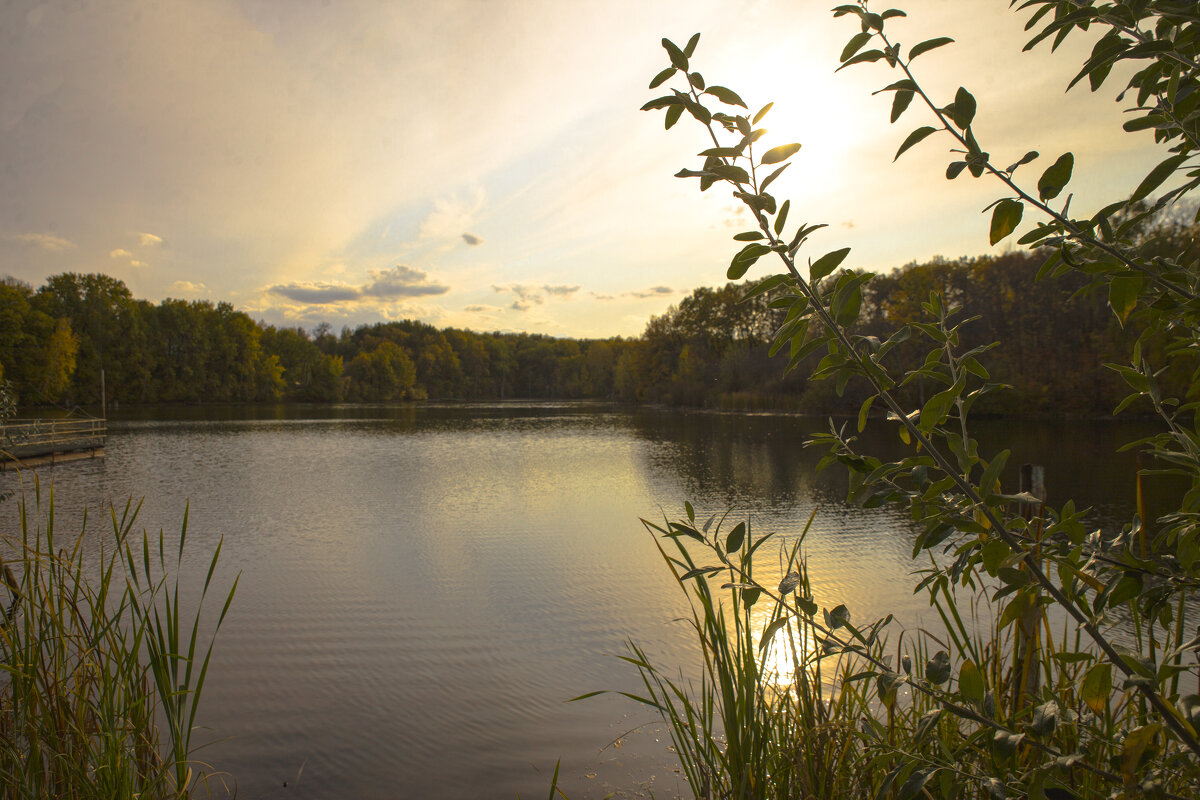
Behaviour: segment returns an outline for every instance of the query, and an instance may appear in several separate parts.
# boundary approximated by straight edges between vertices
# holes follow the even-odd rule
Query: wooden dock
[[[84,417],[40,420],[12,420],[0,425],[0,471],[12,468],[30,467],[88,458],[103,457],[107,433],[106,419]]]

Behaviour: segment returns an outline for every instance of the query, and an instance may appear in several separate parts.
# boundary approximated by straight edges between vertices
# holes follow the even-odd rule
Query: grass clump
[[[0,596],[5,600],[0,618],[0,800],[115,798],[187,798],[207,782],[192,757],[192,735],[213,641],[201,642],[201,608],[186,616],[181,606],[179,579],[187,533],[187,512],[173,553],[163,534],[135,536],[132,532],[140,505],[126,504],[120,514],[110,507],[111,532],[97,542],[85,532],[65,539],[55,534],[53,490],[44,500],[36,483],[32,509],[23,496],[19,501],[19,533],[0,540]],[[200,604],[210,587],[221,550],[218,544],[205,575]],[[237,580],[226,594],[212,636],[228,612]]]

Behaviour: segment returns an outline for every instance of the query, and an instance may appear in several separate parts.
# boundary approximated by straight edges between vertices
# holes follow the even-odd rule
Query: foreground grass
[[[188,616],[180,607],[179,579],[187,531],[187,514],[170,558],[164,535],[132,535],[138,508],[128,502],[121,513],[110,508],[111,529],[98,544],[83,533],[72,538],[55,536],[53,490],[45,498],[35,483],[32,508],[23,496],[19,501],[19,535],[7,535],[0,544],[0,598],[4,599],[0,621],[0,800],[158,798],[188,798],[205,782],[193,759],[191,735],[212,650],[212,640],[200,641],[200,607]],[[221,549],[218,545],[209,564],[200,605],[210,586]],[[216,627],[224,620],[236,588],[236,581],[224,596]]]

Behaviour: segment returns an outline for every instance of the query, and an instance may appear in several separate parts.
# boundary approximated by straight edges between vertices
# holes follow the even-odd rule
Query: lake
[[[634,670],[616,658],[632,638],[662,664],[694,673],[695,650],[679,618],[687,608],[640,519],[679,518],[686,498],[704,516],[726,512],[787,544],[817,510],[804,547],[818,602],[848,604],[857,621],[893,613],[910,627],[933,615],[910,587],[912,528],[896,509],[862,510],[845,505],[842,471],[813,472],[818,455],[801,447],[806,435],[829,425],[820,419],[621,408],[594,404],[542,404],[223,408],[203,407],[126,412],[111,422],[107,458],[40,469],[40,482],[55,486],[57,531],[78,531],[88,506],[88,536],[98,536],[102,506],[144,497],[139,526],[174,537],[189,506],[187,569],[201,574],[218,540],[225,540],[216,585],[224,589],[241,573],[235,604],[219,635],[200,714],[207,746],[199,754],[243,798],[541,797],[560,758],[562,784],[571,798],[671,796],[684,788],[654,715],[618,695],[564,702],[594,689],[639,689]],[[1096,525],[1114,525],[1133,510],[1135,459],[1115,449],[1144,431],[1138,425],[1070,421],[986,423],[977,429],[985,450],[1011,447],[1009,484],[1020,462],[1044,463],[1051,503],[1071,497],[1094,508]],[[13,530],[16,503],[0,505],[4,529]],[[0,488],[17,488],[17,477],[7,472]]]

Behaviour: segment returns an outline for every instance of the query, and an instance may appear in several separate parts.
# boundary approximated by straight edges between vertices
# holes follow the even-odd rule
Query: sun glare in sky
[[[882,270],[934,257],[987,253],[985,207],[1002,193],[987,181],[944,181],[949,144],[934,137],[893,165],[891,156],[908,131],[931,120],[917,104],[895,126],[887,123],[890,96],[871,93],[897,78],[881,63],[834,72],[855,21],[832,18],[827,4],[793,0],[625,2],[319,2],[315,0],[112,0],[104,3],[16,0],[0,8],[0,68],[7,77],[0,90],[0,272],[35,285],[60,272],[103,272],[126,282],[137,297],[224,300],[271,324],[337,327],[404,318],[479,330],[521,330],[572,336],[639,335],[647,321],[700,285],[719,285],[747,217],[727,190],[672,178],[681,167],[696,167],[707,135],[687,118],[665,132],[661,112],[640,113],[650,78],[668,63],[659,39],[703,34],[692,68],[743,95],[752,111],[771,101],[765,146],[798,141],[804,147],[771,191],[792,201],[792,221],[828,222],[807,256],[850,245],[850,266]],[[1116,90],[1062,92],[1092,43],[1072,40],[1057,54],[1021,54],[1023,20],[1002,0],[913,0],[889,27],[904,45],[947,34],[957,42],[920,58],[918,77],[947,102],[962,84],[979,98],[978,132],[1000,161],[1035,148],[1051,159],[1069,148],[1077,154],[1075,210],[1083,213],[1123,195],[1156,161],[1151,138],[1121,134]]]

